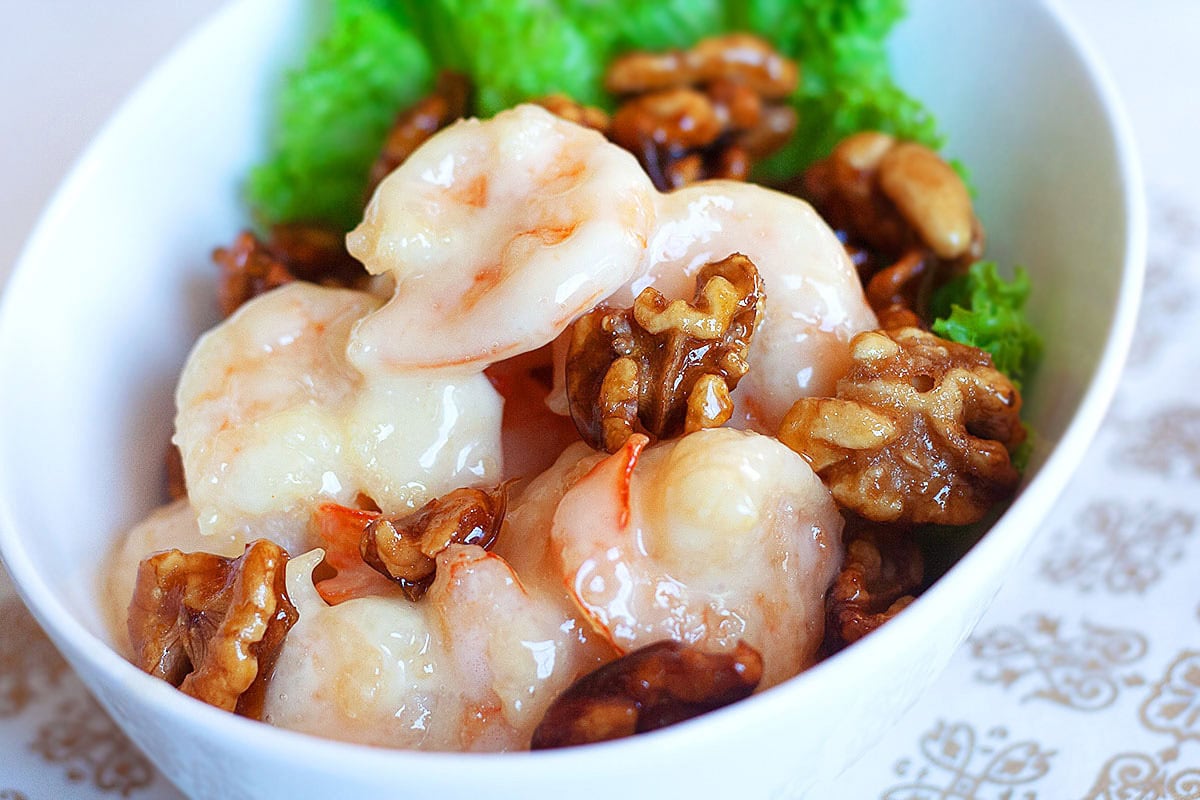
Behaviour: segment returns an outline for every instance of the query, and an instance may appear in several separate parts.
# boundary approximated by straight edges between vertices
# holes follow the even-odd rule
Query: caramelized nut
[[[413,601],[422,596],[435,577],[436,556],[452,544],[476,545],[489,550],[498,536],[507,505],[507,483],[491,490],[460,488],[429,502],[412,514],[398,518],[378,517],[369,522],[361,538],[360,551],[363,561],[381,574],[398,584]]]
[[[669,301],[651,287],[640,293],[631,310],[617,310],[601,307],[579,319],[572,330],[566,361],[566,389],[571,415],[582,437],[595,448],[616,452],[633,432],[646,432],[657,438],[668,438],[692,430],[723,424],[733,412],[729,393],[748,369],[747,354],[764,299],[761,281],[753,262],[738,253],[704,267],[698,275],[694,301]]]
[[[868,131],[850,136],[837,145],[829,158],[813,164],[802,177],[802,193],[842,237],[868,285],[878,277],[871,306],[883,317],[882,328],[928,323],[928,297],[933,287],[963,270],[983,255],[983,229],[974,214],[968,191],[956,172],[932,150],[914,142],[900,142],[882,132]]]
[[[777,102],[795,89],[798,73],[795,64],[772,50],[765,41],[744,33],[702,40],[691,50],[656,54],[630,53],[614,61],[605,80],[609,89],[626,97],[613,119],[609,138],[637,156],[658,189],[665,191],[710,178],[744,180],[750,171],[752,160],[770,155],[789,141],[796,127],[795,110]]]
[[[832,654],[880,627],[913,602],[923,579],[924,566],[921,553],[908,530],[872,526],[853,520],[847,528],[846,553],[842,568],[828,592],[824,653]]]
[[[992,366],[990,355],[979,349],[947,341],[916,328],[859,333],[851,342],[852,365],[846,376],[837,383],[837,398],[807,398],[796,401],[784,421],[778,438],[809,461],[841,505],[875,522],[966,524],[979,520],[993,503],[1011,494],[1020,479],[1009,455],[1025,437],[1019,417],[1021,398],[1012,383]]]
[[[965,254],[971,245],[974,219],[969,193],[958,174],[931,149],[913,142],[902,142],[888,151],[879,164],[879,186],[938,258],[953,260]]]
[[[795,62],[779,54],[762,38],[747,33],[733,33],[701,40],[687,53],[687,61],[697,82],[705,83],[731,77],[743,82],[761,96],[770,99],[782,99],[791,94],[798,84],[799,71]]]
[[[533,101],[562,119],[605,133],[609,131],[611,121],[608,114],[600,108],[584,105],[563,94],[552,94]]]
[[[218,300],[222,311],[227,317],[249,299],[295,280],[304,280],[330,286],[354,287],[369,278],[366,271],[345,249],[341,234],[326,228],[300,224],[286,224],[273,227],[268,242],[264,242],[248,231],[241,232],[230,248],[217,248],[212,255],[221,272],[218,287]]]
[[[722,126],[712,103],[705,94],[690,88],[676,88],[639,96],[622,105],[613,117],[611,135],[614,142],[635,154],[651,143],[660,148],[683,150],[705,147],[713,143],[722,132]]]
[[[184,553],[171,549],[141,561],[128,619],[128,629],[137,665],[150,674],[172,683],[185,693],[217,707],[256,718],[261,714],[264,692],[285,636],[299,616],[287,596],[285,574],[287,553],[272,541],[258,540],[248,545],[243,555],[234,560],[206,553]]]
[[[777,99],[788,97],[798,85],[799,71],[795,63],[779,54],[764,40],[751,34],[736,33],[703,39],[688,51],[672,51],[655,54],[640,52],[629,53],[618,58],[609,66],[605,81],[606,90],[616,94],[633,94],[714,82],[723,79],[736,79],[764,98]]]
[[[761,679],[763,667],[760,653],[741,641],[732,653],[708,654],[674,641],[664,641],[636,650],[605,665],[579,679],[552,703],[532,736],[531,749],[539,750],[599,742],[651,731],[687,720],[750,696]]]

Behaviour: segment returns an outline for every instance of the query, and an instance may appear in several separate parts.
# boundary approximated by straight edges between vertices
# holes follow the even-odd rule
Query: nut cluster
[[[660,53],[633,52],[614,60],[606,75],[606,89],[622,98],[608,131],[611,140],[636,155],[657,187],[664,191],[707,178],[746,179],[753,161],[765,157],[787,142],[796,127],[796,112],[783,102],[795,89],[799,78],[796,64],[773,50],[763,39],[747,34],[731,34],[702,40],[689,50]]]
[[[803,176],[801,192],[842,236],[864,275],[868,299],[885,328],[906,327],[924,320],[931,290],[937,281],[961,271],[983,255],[983,230],[973,211],[970,194],[959,175],[937,153],[918,143],[900,141],[880,132],[862,132],[843,140],[828,158],[814,164]]]
[[[366,526],[360,541],[360,551],[363,561],[374,570],[398,584],[413,601],[419,599],[435,578],[436,556],[452,544],[476,545],[489,550],[498,537],[507,506],[507,483],[490,490],[460,488],[431,501],[412,514],[399,518],[377,517]]]
[[[706,653],[674,641],[664,641],[638,649],[603,666],[580,678],[554,700],[532,736],[531,749],[538,750],[585,744],[621,738],[662,728],[719,708],[749,696],[761,680],[763,665],[761,655],[743,641],[730,653]]]
[[[227,316],[253,297],[295,280],[303,280],[330,286],[357,287],[369,278],[361,264],[346,251],[342,235],[332,229],[302,224],[283,224],[272,227],[268,241],[264,242],[249,231],[243,231],[229,248],[217,248],[211,256],[220,269],[218,299],[222,312]]]
[[[852,363],[847,375],[837,383],[837,398],[807,398],[797,401],[784,419],[778,438],[809,461],[839,504],[874,522],[964,524],[978,521],[992,503],[1012,493],[1020,479],[1009,455],[1026,435],[1019,419],[1020,395],[1009,380],[992,366],[990,355],[979,349],[947,341],[914,327],[860,333],[850,342]]]
[[[616,452],[631,434],[641,432],[660,440],[725,423],[733,413],[731,392],[748,369],[747,354],[766,297],[755,264],[739,253],[700,269],[694,301],[668,300],[651,287],[637,297],[631,310],[601,307],[580,318],[572,328],[565,366],[567,396],[571,415],[582,438],[595,448]]]
[[[265,689],[286,635],[299,616],[287,595],[285,569],[288,553],[270,540],[258,540],[248,545],[243,555],[235,559],[200,552],[191,554],[172,549],[146,558],[140,564],[128,618],[128,631],[138,667],[180,688],[186,694],[222,709],[257,718],[261,715]]]
[[[860,519],[856,530],[847,530],[845,555],[841,569],[828,592],[825,638],[823,648],[827,654],[832,654],[877,629],[912,603],[923,579],[924,565],[920,550],[908,530],[864,524]]]

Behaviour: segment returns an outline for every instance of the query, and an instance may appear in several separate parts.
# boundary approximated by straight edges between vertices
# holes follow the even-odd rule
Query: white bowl
[[[808,786],[836,775],[886,729],[935,677],[981,614],[1084,452],[1115,386],[1137,307],[1144,242],[1144,217],[1133,147],[1109,85],[1076,35],[1052,9],[1034,0],[917,0],[892,41],[899,80],[933,109],[950,135],[950,153],[969,163],[980,193],[978,208],[990,235],[990,255],[1004,264],[1027,264],[1035,282],[1031,314],[1046,339],[1046,355],[1038,378],[1027,387],[1027,416],[1038,433],[1036,452],[1022,493],[978,545],[904,614],[872,636],[783,685],[698,720],[644,736],[585,748],[529,754],[467,755],[389,751],[336,743],[275,729],[206,707],[136,669],[112,651],[96,598],[98,564],[116,537],[158,502],[163,450],[172,422],[172,386],[196,334],[213,322],[211,246],[229,241],[244,220],[238,182],[261,156],[271,94],[285,60],[296,57],[306,3],[246,0],[231,4],[152,75],[91,146],[46,211],[9,285],[0,314],[0,550],[23,596],[63,653],[115,719],[179,788],[196,797],[535,796],[800,796]]]

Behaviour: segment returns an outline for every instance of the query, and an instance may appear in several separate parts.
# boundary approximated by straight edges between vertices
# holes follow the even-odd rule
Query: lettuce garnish
[[[949,282],[938,290],[932,298],[931,311],[935,319],[931,329],[943,338],[980,348],[991,354],[995,367],[1018,385],[1031,372],[1041,355],[1042,340],[1026,318],[1024,306],[1030,290],[1030,282],[1025,270],[1018,266],[1010,282],[1001,277],[994,262],[982,261],[972,265],[967,273]]]
[[[435,70],[448,67],[466,73],[477,90],[477,112],[484,117],[531,98],[560,91],[581,102],[611,108],[614,101],[603,92],[603,75],[613,57],[624,51],[689,47],[702,37],[737,29],[758,33],[801,64],[801,83],[791,100],[799,115],[799,127],[789,147],[756,168],[760,179],[787,179],[830,151],[838,140],[861,129],[880,129],[939,148],[942,140],[930,115],[891,80],[885,45],[886,35],[904,12],[904,0],[664,0],[652,4],[636,0],[332,0],[329,28],[281,88],[272,157],[251,175],[248,199],[262,224],[298,220],[326,222],[346,229],[358,219],[369,169],[396,114],[429,90]]]
[[[417,100],[427,89],[434,71],[426,50],[414,32],[378,0],[333,0],[328,31],[309,51],[302,67],[291,73],[279,93],[271,159],[251,172],[247,190],[250,203],[261,222],[308,221],[323,222],[348,230],[361,216],[368,172],[399,109]]]

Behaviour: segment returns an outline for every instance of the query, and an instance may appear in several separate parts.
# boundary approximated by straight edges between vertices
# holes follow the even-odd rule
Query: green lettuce
[[[415,34],[378,0],[333,0],[329,31],[314,44],[302,66],[288,75],[279,94],[271,158],[251,172],[247,188],[248,198],[258,221],[266,225],[286,221],[318,221],[349,229],[360,219],[368,172],[399,109],[417,100],[430,86],[433,68],[427,53]]]
[[[887,34],[904,12],[904,0],[664,0],[652,4],[637,0],[332,0],[329,28],[298,69],[288,75],[281,92],[271,158],[251,174],[247,195],[258,219],[265,224],[296,220],[322,221],[346,228],[357,220],[369,169],[396,114],[428,90],[435,70],[447,67],[466,73],[476,88],[476,111],[483,117],[530,98],[561,91],[581,102],[612,108],[613,100],[603,91],[603,75],[610,61],[624,50],[686,48],[702,37],[733,30],[755,31],[801,63],[801,83],[790,100],[799,115],[798,132],[782,153],[757,166],[763,180],[787,179],[830,151],[842,137],[872,127],[938,147],[942,142],[930,114],[892,82],[884,44]]]
[[[932,299],[933,331],[946,339],[980,348],[990,353],[997,369],[1012,379],[1018,386],[1037,364],[1042,351],[1042,340],[1026,318],[1024,307],[1031,287],[1026,270],[1018,267],[1011,282],[1001,277],[994,262],[977,262],[971,266],[967,273],[949,282],[935,293]]]

